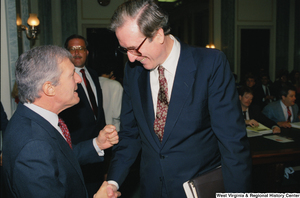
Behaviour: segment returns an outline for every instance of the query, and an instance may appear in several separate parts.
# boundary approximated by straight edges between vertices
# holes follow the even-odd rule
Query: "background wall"
[[[290,71],[294,69],[300,69],[300,29],[299,25],[300,19],[300,1],[292,0],[182,0],[174,4],[161,4],[166,7],[170,15],[170,21],[172,28],[171,32],[181,40],[192,45],[203,47],[207,44],[215,44],[216,48],[223,51],[227,56],[232,70],[240,79],[241,65],[241,32],[245,29],[266,29],[270,31],[269,63],[268,67],[271,78],[274,81],[277,71],[284,68]],[[108,6],[100,6],[96,0],[1,0],[1,100],[9,117],[17,107],[10,95],[15,80],[14,75],[14,65],[19,53],[38,45],[52,44],[63,46],[64,40],[72,34],[77,33],[86,37],[88,28],[106,28],[109,24],[113,11],[126,0],[112,0]],[[22,40],[18,39],[16,23],[17,3],[20,3],[20,13],[22,18],[23,24],[26,24],[27,18],[29,13],[37,13],[40,20],[39,33],[37,40],[33,41],[29,41],[22,31]],[[258,42],[257,48],[260,47]]]

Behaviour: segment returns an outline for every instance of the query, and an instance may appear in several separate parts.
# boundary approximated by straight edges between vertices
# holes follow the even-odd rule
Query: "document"
[[[293,128],[296,128],[300,129],[300,122],[293,122],[295,123],[290,123]]]
[[[269,134],[272,133],[272,129],[269,128],[260,123],[259,122],[259,126],[255,127],[251,127],[251,126],[246,127],[247,132],[247,136],[250,137],[260,136],[265,134]]]
[[[274,141],[276,141],[282,143],[294,142],[294,140],[292,138],[279,136],[280,135],[268,135],[270,136],[265,136],[263,137]]]

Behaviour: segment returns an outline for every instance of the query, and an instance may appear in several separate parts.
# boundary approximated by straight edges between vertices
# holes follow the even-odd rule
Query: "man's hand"
[[[272,129],[273,133],[280,133],[281,131],[282,130],[278,127],[277,126],[273,127],[273,131]]]
[[[287,128],[291,128],[291,126],[290,122],[286,121],[282,122],[277,122],[277,125],[281,127]]]
[[[260,125],[259,124],[256,120],[252,119],[250,120],[245,120],[246,125],[248,125],[252,127],[256,127]]]
[[[117,191],[115,186],[113,185],[108,184],[107,181],[104,181],[100,188],[96,194],[94,194],[93,198],[116,198],[121,196],[121,193]]]
[[[104,150],[111,147],[119,142],[119,138],[118,133],[116,130],[116,127],[112,125],[106,125],[99,133],[98,137],[96,139],[97,144],[100,149],[103,150]]]

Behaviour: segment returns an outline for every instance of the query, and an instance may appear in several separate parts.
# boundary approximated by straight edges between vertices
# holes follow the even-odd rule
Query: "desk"
[[[262,136],[254,137],[249,138],[251,150],[253,166],[253,174],[254,190],[257,192],[280,192],[285,191],[283,186],[281,185],[283,180],[284,168],[288,166],[300,165],[300,129],[292,128],[287,129],[282,127],[281,131],[283,131],[278,135],[287,137],[292,138],[295,142],[282,143],[267,139]],[[266,136],[273,134],[263,135]]]

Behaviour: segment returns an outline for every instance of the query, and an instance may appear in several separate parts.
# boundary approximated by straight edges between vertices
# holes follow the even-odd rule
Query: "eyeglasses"
[[[76,49],[77,50],[80,52],[85,52],[86,48],[86,47],[79,46],[76,46],[68,48],[69,52],[74,53]]]
[[[139,48],[133,49],[129,48],[125,48],[120,46],[119,45],[117,49],[122,53],[126,55],[127,55],[127,52],[129,52],[134,55],[137,56],[141,56],[142,54],[138,51],[144,43],[148,37],[146,37],[138,47]]]

